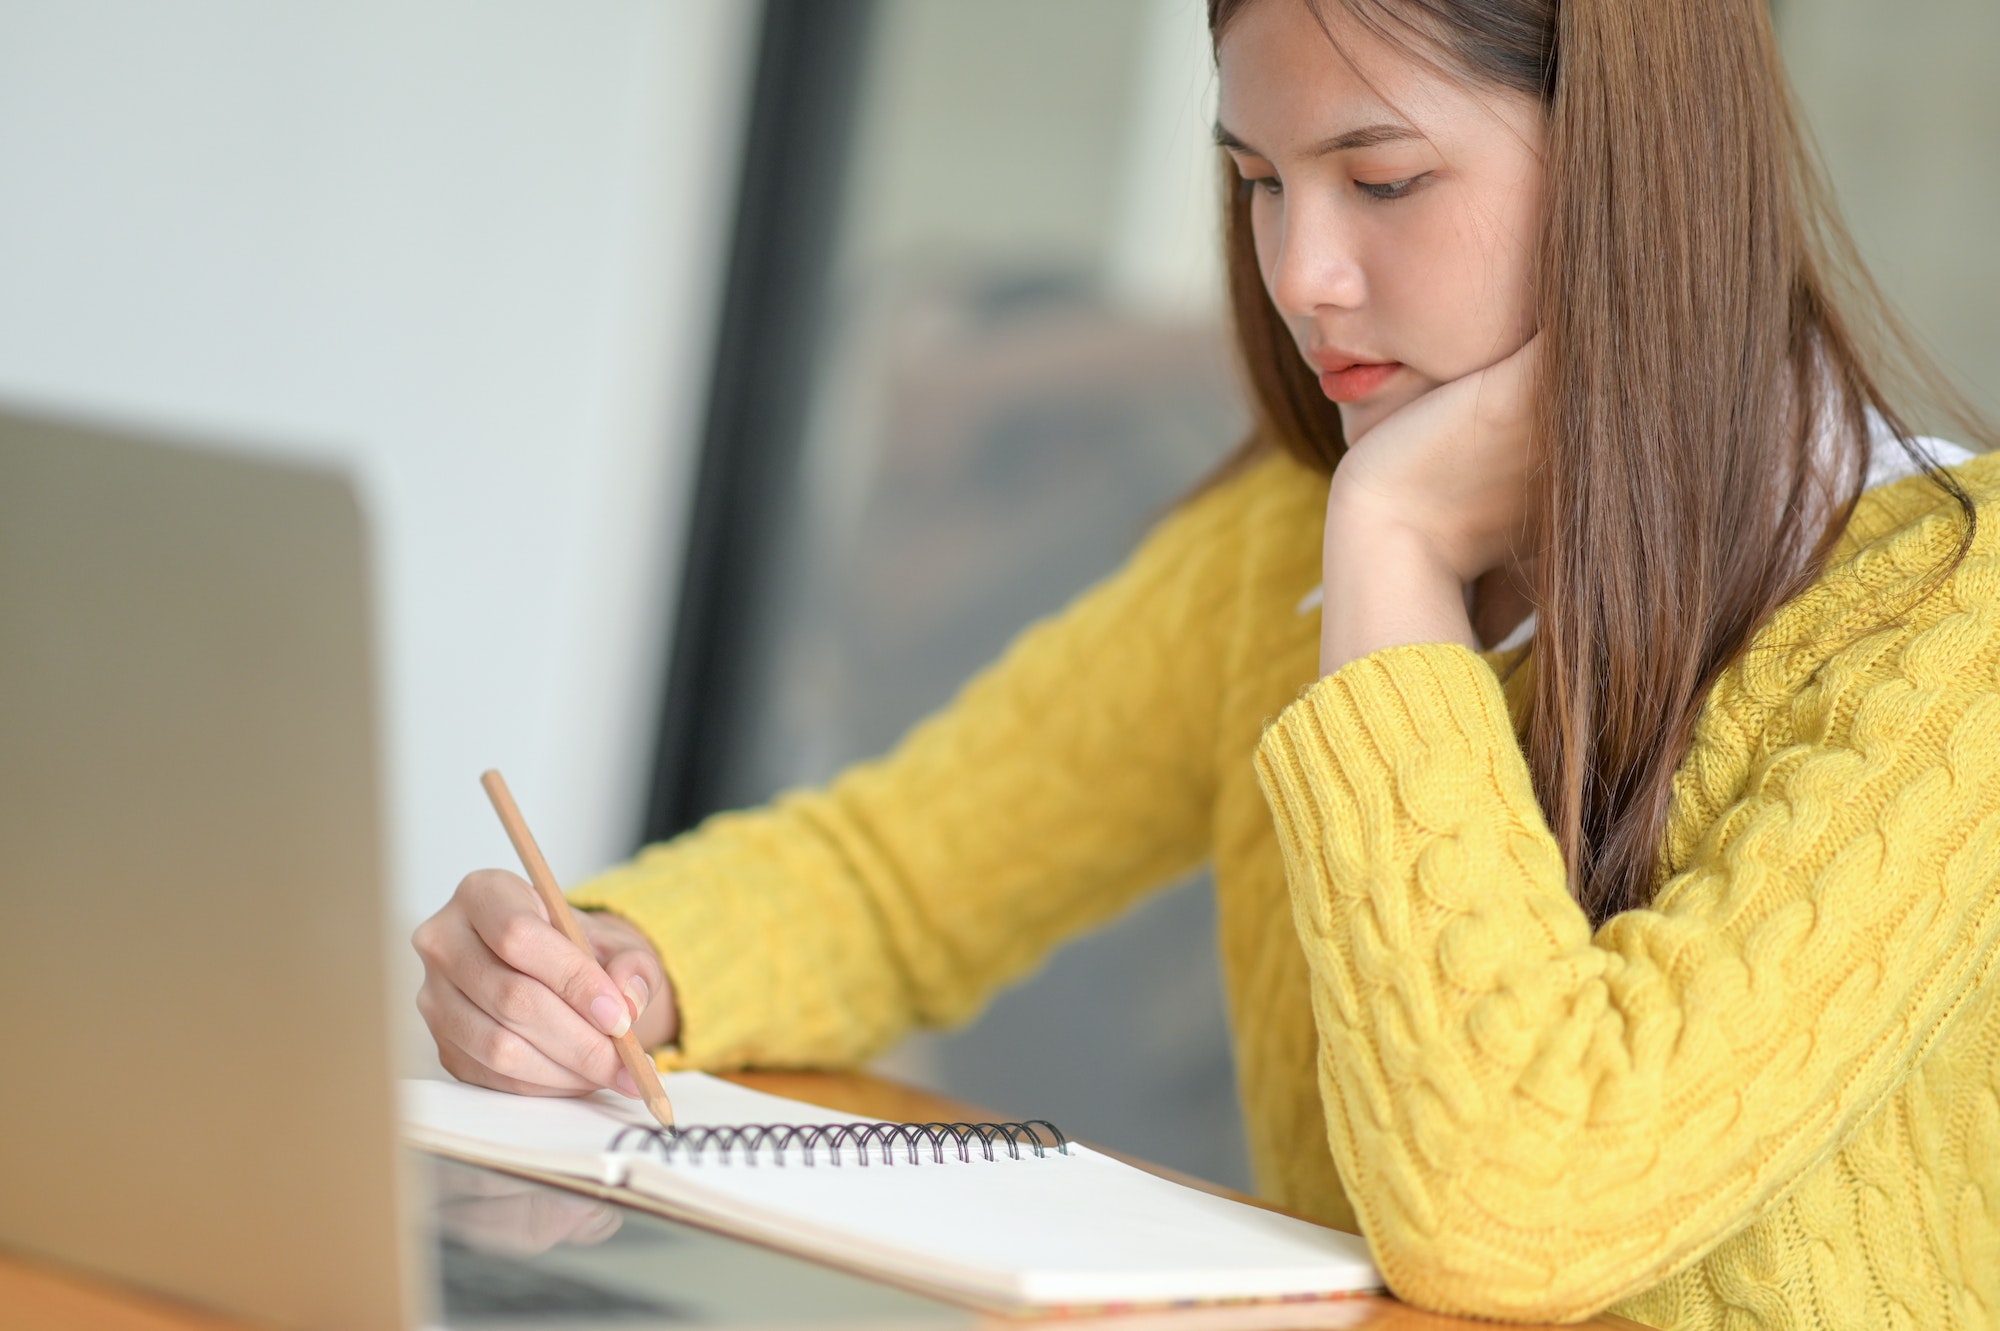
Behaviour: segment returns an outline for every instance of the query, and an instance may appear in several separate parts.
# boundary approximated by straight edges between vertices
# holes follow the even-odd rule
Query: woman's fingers
[[[418,1000],[446,1070],[462,1080],[522,1094],[577,1095],[607,1087],[638,1096],[610,1037],[630,1030],[649,1046],[667,1043],[677,1035],[677,1017],[669,984],[656,952],[636,927],[616,917],[585,914],[579,920],[591,947],[581,949],[551,924],[540,900],[526,881],[505,871],[487,870],[467,876],[445,908],[419,926],[412,940],[425,965],[426,979]]]
[[[614,954],[605,964],[606,972],[620,991],[627,997],[635,1023],[651,1006],[657,991],[657,983],[643,955],[635,950]]]
[[[437,1041],[441,1063],[455,1078],[472,1083],[519,1094],[554,1095],[583,1095],[602,1086],[557,1063],[525,1037],[498,1022],[447,981],[426,984],[417,997],[419,1008]]]
[[[488,948],[483,938],[474,933],[462,940],[468,958],[453,970],[453,979],[465,998],[491,1021],[524,1040],[552,1062],[597,1087],[612,1085],[622,1065],[609,1037],[582,1017],[540,978],[519,968]],[[628,1025],[630,1019],[621,996],[618,1016]],[[557,934],[556,939],[573,952],[575,948]]]
[[[623,1069],[607,1032],[628,1029],[632,1018],[624,996],[598,963],[551,926],[528,884],[513,875],[492,871],[468,876],[447,906],[420,927],[412,941],[425,963],[426,981],[418,1003],[435,1037],[447,1070],[466,1081],[524,1093],[575,1095],[618,1084]]]
[[[633,1033],[643,1047],[652,1048],[672,1042],[678,1036],[678,1020],[671,988],[659,956],[645,936],[627,921],[608,914],[588,913],[580,917],[600,961],[611,981],[631,1002],[634,1024]]]
[[[593,955],[580,948],[549,922],[538,898],[524,880],[498,870],[469,876],[459,891],[466,899],[466,916],[483,943],[505,964],[560,996],[577,1014],[606,1036],[622,1035],[630,1026],[630,1009]]]
[[[616,954],[607,964],[607,973],[633,1003],[634,1019],[633,1033],[643,1048],[652,1049],[672,1042],[678,1037],[678,1019],[671,988],[660,967],[657,957],[649,947]]]

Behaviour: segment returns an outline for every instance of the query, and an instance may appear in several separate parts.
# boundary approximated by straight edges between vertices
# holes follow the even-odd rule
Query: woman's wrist
[[[1342,492],[1337,484],[1329,499],[1324,551],[1320,674],[1329,674],[1351,661],[1393,646],[1438,642],[1456,642],[1478,648],[1467,607],[1466,585],[1430,537],[1416,528]]]

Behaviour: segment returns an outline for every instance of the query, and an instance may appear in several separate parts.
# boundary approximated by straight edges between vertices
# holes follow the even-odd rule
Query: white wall
[[[2000,81],[1993,70],[2000,53],[2000,3],[1990,0],[1786,0],[1776,9],[1787,64],[1838,191],[1843,211],[1873,272],[1924,340],[1989,413],[2000,417],[2000,247],[1993,242],[2000,205]]]
[[[394,875],[405,915],[428,913],[468,867],[512,860],[475,783],[485,765],[503,767],[559,874],[571,880],[625,852],[637,829],[695,436],[701,413],[757,6],[747,0],[0,0],[0,398],[265,451],[339,460],[358,476],[374,518],[383,595]]]
[[[1218,151],[1214,141],[1218,86],[1205,0],[1148,0],[1127,132],[1128,138],[1114,239],[1107,266],[1111,294],[1131,308],[1164,319],[1222,326],[1227,316],[1221,221],[1219,214]]]

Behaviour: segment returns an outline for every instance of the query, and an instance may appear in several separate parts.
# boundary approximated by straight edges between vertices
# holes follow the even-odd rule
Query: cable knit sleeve
[[[1020,638],[944,710],[915,728],[887,758],[853,767],[823,789],[790,793],[763,810],[715,817],[691,834],[651,849],[572,894],[578,905],[612,910],[634,921],[659,947],[682,1008],[682,1041],[669,1066],[835,1066],[868,1057],[914,1025],[950,1023],[971,1015],[998,986],[1025,973],[1056,944],[1127,907],[1140,893],[1191,869],[1206,854],[1211,830],[1218,675],[1235,524],[1263,481],[1255,470],[1170,514],[1117,574]]]
[[[1267,729],[1256,760],[1286,858],[1296,924],[1311,970],[1321,1089],[1332,1153],[1386,1278],[1402,1296],[1431,1309],[1530,1320],[1577,1320],[1667,1278],[1741,1228],[1852,1133],[1914,1067],[1968,997],[1993,978],[2000,947],[2000,571],[1991,555],[1970,562],[1919,621],[1866,635],[1779,693],[1758,755],[1648,909],[1623,913],[1594,932],[1571,897],[1493,670],[1458,645],[1400,646],[1354,661],[1312,686]]]

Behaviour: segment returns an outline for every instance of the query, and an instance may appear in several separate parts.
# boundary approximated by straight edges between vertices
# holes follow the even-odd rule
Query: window
[[[704,489],[690,595],[709,598],[705,619],[682,619],[652,835],[668,835],[714,809],[748,805],[882,751],[1002,649],[1016,631],[1114,569],[1151,523],[1241,439],[1246,423],[1223,329],[1209,59],[1202,0],[879,0],[873,5],[777,0],[770,7],[730,305],[739,345],[725,329],[717,415]],[[1245,1183],[1206,878],[1163,893],[1108,932],[1080,941],[965,1032],[919,1039],[891,1058],[890,1069],[963,1097],[1036,1114],[1222,1182]]]

